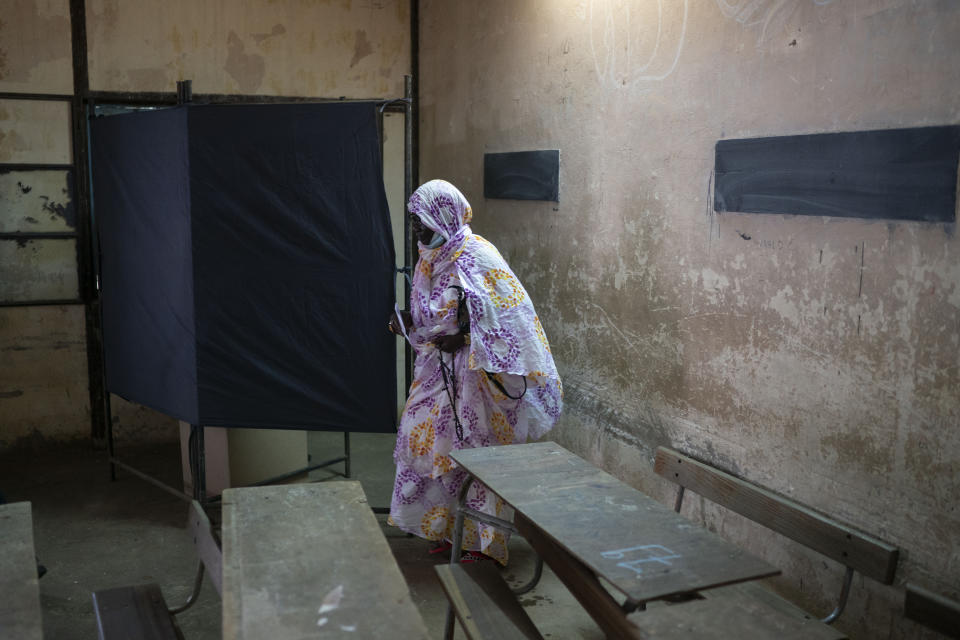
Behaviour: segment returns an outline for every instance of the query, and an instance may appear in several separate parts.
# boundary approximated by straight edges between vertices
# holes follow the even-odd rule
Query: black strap
[[[438,352],[445,391],[446,391],[453,413],[456,434],[459,442],[463,442],[463,431],[462,424],[459,418],[456,403],[458,396],[456,383],[455,364],[455,360],[456,354],[451,354],[451,363],[448,369],[443,357],[443,351],[438,348]]]
[[[495,374],[491,374],[489,371],[483,370],[487,377],[498,389],[502,393],[510,399],[518,400],[522,399],[527,391],[527,381],[526,376],[521,376],[524,383],[524,390],[517,396],[513,396],[508,392],[500,381],[495,378]]]

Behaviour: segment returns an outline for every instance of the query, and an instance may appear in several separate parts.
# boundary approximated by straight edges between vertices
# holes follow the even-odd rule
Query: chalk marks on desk
[[[622,560],[626,557],[640,555],[630,560],[617,563],[617,566],[623,567],[636,572],[639,578],[643,573],[644,565],[648,563],[656,563],[667,566],[672,566],[670,560],[681,558],[681,555],[661,545],[641,545],[622,549],[601,552],[602,558],[613,560]]]
[[[338,585],[335,589],[331,590],[325,597],[318,611],[319,614],[322,615],[338,608],[343,596],[343,585]]]
[[[338,585],[337,587],[328,592],[321,604],[318,613],[321,617],[317,621],[317,627],[324,627],[329,621],[329,617],[324,615],[332,612],[339,608],[343,595],[343,585]],[[352,632],[356,630],[356,625],[350,625],[340,624],[339,626],[342,631],[348,632]]]

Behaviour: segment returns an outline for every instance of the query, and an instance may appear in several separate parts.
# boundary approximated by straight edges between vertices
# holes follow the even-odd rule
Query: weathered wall
[[[475,3],[426,0],[421,5],[422,178],[445,177],[459,185],[474,205],[476,230],[496,243],[531,292],[549,335],[566,388],[566,409],[555,437],[628,481],[665,500],[671,490],[651,472],[652,450],[669,443],[860,527],[904,548],[897,581],[914,580],[957,597],[960,586],[960,511],[960,242],[952,225],[712,213],[710,186],[714,143],[719,139],[958,123],[960,115],[960,3],[877,0],[536,1]],[[838,592],[843,569],[737,517],[690,499],[686,513],[770,559],[785,571],[776,586],[791,597],[825,613]],[[561,149],[560,204],[485,200],[482,196],[482,153],[545,148]],[[857,638],[927,636],[902,617],[902,590],[859,579],[841,627]]]
[[[116,0],[91,0],[87,2],[91,89],[118,91],[172,91],[177,80],[192,79],[194,93],[213,93],[367,98],[403,96],[403,76],[410,72],[409,1],[401,0],[234,0],[133,3]]]
[[[86,7],[90,88],[95,91],[138,92],[173,92],[178,80],[192,79],[195,93],[365,98],[402,96],[404,75],[410,73],[410,0],[220,0],[197,2],[190,0],[139,3],[114,0],[87,0]],[[0,308],[0,450],[25,443],[89,438],[90,427],[85,330],[81,306]],[[0,0],[0,92],[73,94],[69,0]],[[0,163],[68,163],[72,161],[69,105],[65,103],[0,99]],[[113,396],[112,405],[116,434],[122,439],[177,438],[176,420]],[[63,256],[25,255],[22,249],[0,246],[0,293],[23,290],[22,276],[34,267],[41,271]],[[0,180],[0,206],[20,200],[12,182]]]
[[[26,307],[0,308],[0,451],[16,443],[41,444],[49,440],[72,439],[79,433],[89,433],[89,411],[83,309],[79,306]],[[73,79],[68,0],[3,0],[0,4],[0,92],[72,94]],[[70,118],[69,103],[14,100],[0,100],[0,163],[67,163],[71,162]],[[60,282],[63,261],[76,260],[69,242],[54,243],[61,255],[49,255],[50,244],[6,241],[0,247],[0,297],[7,299],[30,296],[51,299],[75,297],[76,283]],[[0,175],[0,231],[17,231],[35,227],[39,231],[69,231],[63,220],[42,210],[43,203],[64,202],[63,174],[32,175],[19,172]]]

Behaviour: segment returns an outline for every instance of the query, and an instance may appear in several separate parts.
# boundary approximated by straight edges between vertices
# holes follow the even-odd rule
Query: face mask
[[[441,235],[435,232],[429,244],[425,246],[430,249],[434,249],[440,246],[445,242],[445,238]]]

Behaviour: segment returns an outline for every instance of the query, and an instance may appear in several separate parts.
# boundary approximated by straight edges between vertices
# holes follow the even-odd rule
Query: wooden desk
[[[0,638],[16,638],[20,640],[42,640],[43,634],[36,559],[34,550],[31,505],[28,501],[0,505],[0,595]]]
[[[464,469],[514,508],[516,527],[605,630],[616,637],[636,628],[626,620],[626,614],[647,601],[779,574],[779,570],[704,529],[552,442],[461,450],[450,455]],[[623,608],[607,594],[596,578],[602,578],[626,598]]]
[[[223,494],[223,639],[290,640],[311,637],[359,639],[381,637],[428,638],[427,630],[358,481],[226,489]]]

